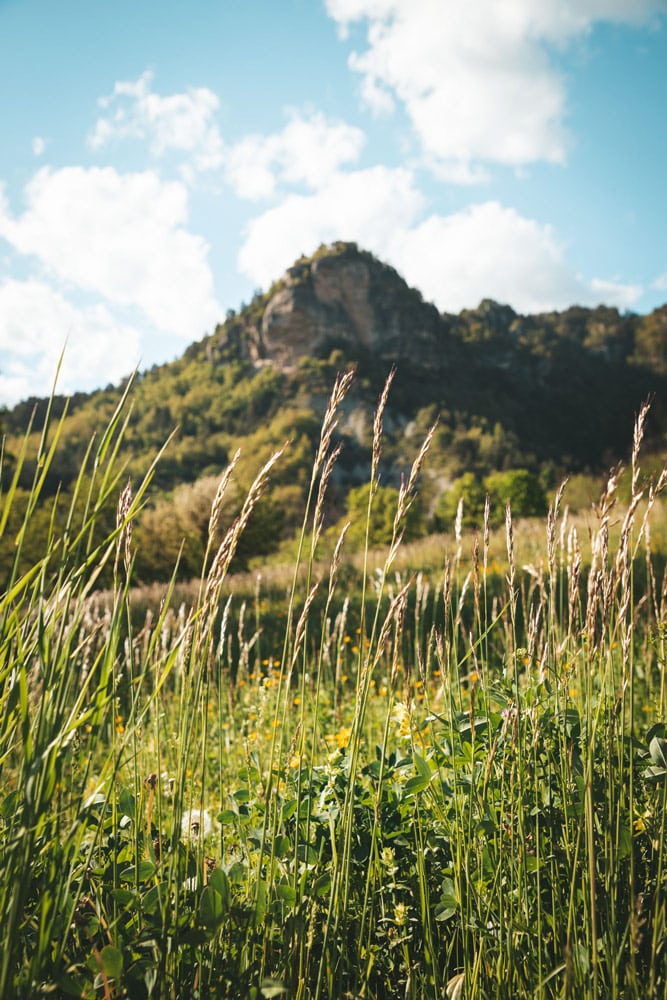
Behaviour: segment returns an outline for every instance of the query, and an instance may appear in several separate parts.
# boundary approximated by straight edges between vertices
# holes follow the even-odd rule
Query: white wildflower
[[[181,834],[183,839],[192,842],[198,841],[200,837],[206,838],[211,834],[213,825],[209,813],[205,810],[200,810],[194,809],[184,812],[181,823]]]

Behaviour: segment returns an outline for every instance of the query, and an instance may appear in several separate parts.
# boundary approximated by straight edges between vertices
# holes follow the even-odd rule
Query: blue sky
[[[3,140],[0,161],[0,404],[49,391],[60,351],[67,344],[59,390],[89,389],[115,381],[133,369],[172,359],[281,274],[295,258],[335,239],[354,240],[388,262],[442,310],[457,311],[490,296],[524,313],[603,303],[645,313],[667,300],[667,204],[663,182],[667,152],[667,0],[245,0],[244,4],[210,0],[133,0],[0,0],[0,86]]]

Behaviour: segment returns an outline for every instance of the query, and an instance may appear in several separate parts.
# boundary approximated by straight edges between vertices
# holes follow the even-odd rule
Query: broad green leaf
[[[430,785],[430,777],[427,777],[420,775],[409,778],[404,787],[405,793],[407,795],[413,795],[424,791]]]
[[[224,871],[220,868],[215,868],[211,874],[208,883],[211,888],[220,895],[226,908],[229,907],[231,899],[229,881]]]
[[[262,880],[260,880],[257,885],[256,891],[255,916],[255,921],[258,925],[265,918],[267,910],[267,894],[266,883]]]
[[[315,882],[313,888],[314,894],[319,897],[327,895],[330,891],[331,887],[331,878],[327,873],[319,877]]]
[[[61,975],[58,981],[58,986],[65,995],[80,998],[94,995],[92,983],[81,975],[69,973]]]
[[[19,794],[18,790],[13,790],[4,799],[0,808],[0,816],[6,821],[10,821],[12,817],[16,812],[19,799]]]
[[[226,906],[222,896],[209,885],[205,887],[202,893],[199,906],[199,918],[201,923],[205,926],[211,928],[216,928],[223,922],[226,911]]]
[[[230,882],[237,885],[245,883],[247,876],[247,871],[244,865],[240,862],[236,861],[230,866],[227,874]]]
[[[424,778],[429,782],[431,781],[432,773],[428,763],[421,755],[415,752],[413,755],[413,761],[415,768],[420,776]]]
[[[130,904],[135,902],[137,897],[135,893],[127,889],[119,888],[111,890],[111,897],[123,907],[126,907]]]
[[[111,945],[106,945],[102,949],[100,954],[106,976],[117,980],[121,977],[123,966],[123,957],[120,950]]]
[[[156,870],[156,865],[151,861],[146,859],[139,862],[136,866],[132,865],[125,868],[120,872],[120,877],[122,881],[129,882],[143,882],[152,878]]]
[[[118,803],[119,810],[122,815],[127,816],[131,819],[135,819],[136,809],[136,805],[135,798],[128,789],[123,788],[120,793]]]
[[[296,891],[290,884],[282,883],[277,886],[277,896],[292,907],[296,904]]]

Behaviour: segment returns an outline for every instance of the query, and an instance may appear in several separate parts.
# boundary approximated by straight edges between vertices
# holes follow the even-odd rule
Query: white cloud
[[[151,91],[152,74],[146,71],[137,81],[117,81],[111,95],[100,99],[98,103],[108,114],[99,117],[87,141],[92,149],[99,149],[113,142],[129,138],[148,140],[152,154],[158,158],[171,150],[191,155],[190,167],[199,171],[218,168],[223,160],[223,141],[214,117],[220,105],[217,96],[207,88],[191,88],[185,93],[162,96]]]
[[[589,300],[590,304],[598,304],[603,303],[616,306],[620,309],[627,310],[632,309],[644,292],[643,286],[624,283],[617,279],[613,280],[594,278],[590,281],[591,296]]]
[[[418,285],[427,299],[435,302],[441,310],[456,312],[463,308],[475,306],[482,298],[492,298],[525,313],[565,308],[573,304],[596,305],[601,301],[627,309],[641,295],[642,288],[596,279],[589,282],[577,274],[567,262],[565,251],[551,227],[542,225],[494,201],[474,205],[448,216],[433,216],[409,230],[398,234],[389,250],[389,257],[409,283]]]
[[[652,283],[652,288],[659,291],[667,291],[667,271],[657,277]]]
[[[342,122],[329,122],[321,112],[306,117],[294,112],[288,124],[279,132],[269,136],[249,135],[229,149],[226,158],[227,177],[239,196],[251,199],[268,197],[273,194],[277,183],[297,184],[301,183],[314,190],[326,183],[341,165],[357,161],[365,140],[364,134],[360,129]]]
[[[406,229],[422,208],[423,200],[409,171],[378,166],[364,170],[336,174],[318,191],[310,195],[289,195],[278,205],[258,216],[248,225],[239,257],[239,268],[258,285],[267,286],[302,254],[314,251],[320,243],[336,240],[357,241],[364,247],[378,252],[390,245],[394,231]]]
[[[31,146],[33,154],[37,157],[42,156],[45,151],[46,147],[46,141],[43,137],[39,136],[35,136],[32,140]]]
[[[586,281],[568,264],[564,250],[552,229],[494,201],[474,205],[452,215],[433,215],[419,222],[423,204],[410,171],[379,168],[339,175],[312,196],[292,196],[256,218],[250,225],[239,258],[239,266],[256,284],[266,287],[302,253],[311,253],[319,244],[339,239],[355,241],[391,264],[441,310],[454,312],[474,306],[487,296],[511,305],[520,312],[536,312],[566,307],[575,302],[594,306],[601,301],[627,308],[641,295],[641,288],[603,280]]]
[[[43,282],[36,280],[6,280],[0,287],[0,402],[10,404],[32,395],[43,396],[51,391],[59,358],[64,346],[65,350],[57,391],[64,393],[91,389],[117,381],[135,368],[139,360],[139,332],[127,324],[117,321],[105,306],[97,305],[78,308]]]
[[[217,321],[221,310],[215,299],[206,241],[187,230],[188,191],[180,182],[165,183],[152,171],[123,175],[112,169],[69,167],[54,171],[44,167],[34,175],[25,190],[27,207],[22,215],[13,218],[0,190],[0,234],[21,254],[34,256],[58,279],[102,297],[107,303],[139,309],[150,323],[161,330],[188,341],[200,336]]]
[[[466,180],[465,165],[483,160],[517,167],[537,161],[564,162],[568,150],[565,85],[549,57],[549,50],[588,32],[596,21],[640,22],[664,8],[664,0],[505,0],[326,0],[327,10],[344,34],[351,22],[367,21],[367,49],[350,54],[349,66],[362,77],[362,96],[374,110],[388,111],[396,99],[403,104],[428,160],[452,164]]]

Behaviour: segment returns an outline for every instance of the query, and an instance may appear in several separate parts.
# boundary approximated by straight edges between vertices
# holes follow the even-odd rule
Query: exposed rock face
[[[419,293],[409,288],[393,269],[382,264],[369,254],[358,250],[354,244],[340,244],[337,251],[299,263],[292,267],[268,298],[262,314],[248,334],[248,346],[255,360],[268,359],[282,366],[293,365],[301,356],[327,357],[335,348],[342,348],[346,354],[364,355],[391,361],[409,361],[416,367],[442,364],[447,338],[444,324],[435,307],[424,303]]]

